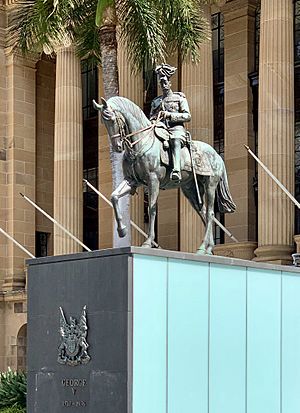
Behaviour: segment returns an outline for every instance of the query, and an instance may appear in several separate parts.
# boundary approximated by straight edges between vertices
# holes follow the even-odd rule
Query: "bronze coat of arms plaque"
[[[86,306],[84,306],[78,323],[75,318],[71,317],[69,324],[66,320],[62,307],[60,307],[60,329],[61,343],[58,349],[58,363],[67,365],[72,366],[76,366],[82,364],[86,364],[90,361],[90,357],[87,350],[89,346],[87,339],[87,334],[88,330],[86,312]]]

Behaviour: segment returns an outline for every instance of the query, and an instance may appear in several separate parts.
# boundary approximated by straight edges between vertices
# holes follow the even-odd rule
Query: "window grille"
[[[212,15],[212,37],[213,59],[213,71],[214,93],[214,147],[224,160],[224,18],[222,13],[217,13]],[[224,243],[224,232],[216,225],[214,225],[214,238],[215,244],[220,244]],[[224,225],[224,215],[218,212],[214,212],[216,217]],[[215,211],[217,210],[215,203]]]
[[[86,120],[92,117],[97,116],[97,113],[93,107],[92,102],[93,99],[98,100],[98,73],[97,66],[93,66],[86,61],[82,61],[81,68],[82,83],[83,99],[82,104],[83,102],[83,119]]]
[[[45,232],[36,232],[36,249],[35,253],[36,257],[46,257],[48,254],[48,239],[50,234]]]

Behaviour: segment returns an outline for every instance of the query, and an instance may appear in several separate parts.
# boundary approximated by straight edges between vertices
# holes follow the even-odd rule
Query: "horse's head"
[[[105,125],[112,143],[113,150],[119,153],[123,151],[123,145],[122,140],[126,135],[126,124],[125,120],[123,116],[120,112],[113,109],[104,98],[101,98],[102,104],[98,104],[94,99],[93,101],[93,105],[95,109],[100,111],[102,120]]]

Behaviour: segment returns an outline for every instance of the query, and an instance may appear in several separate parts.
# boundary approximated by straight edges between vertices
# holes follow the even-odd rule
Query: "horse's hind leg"
[[[207,183],[206,192],[207,201],[206,218],[207,225],[206,226],[206,230],[205,234],[204,239],[198,251],[199,254],[207,254],[211,255],[214,245],[213,231],[214,211],[214,205],[216,188],[218,182],[214,178],[210,178],[209,182]]]
[[[117,224],[117,230],[120,238],[125,237],[127,232],[126,227],[122,222],[122,217],[121,212],[119,206],[118,200],[122,197],[132,192],[134,188],[130,186],[127,180],[123,180],[119,185],[113,192],[111,195],[111,200],[113,207]]]

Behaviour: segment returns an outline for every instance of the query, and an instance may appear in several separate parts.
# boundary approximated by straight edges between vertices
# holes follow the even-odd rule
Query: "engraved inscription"
[[[64,407],[86,407],[87,405],[88,404],[84,401],[77,401],[65,400],[65,402],[64,400],[62,404],[63,406]]]
[[[83,387],[87,385],[87,381],[86,379],[66,378],[67,379],[62,379],[61,384],[62,382],[62,386],[67,387]]]
[[[62,387],[66,389],[69,392],[67,397],[73,396],[77,396],[77,394],[80,398],[80,390],[87,386],[87,379],[71,378],[62,378],[61,383]],[[70,399],[62,401],[62,406],[67,408],[70,407],[87,407],[87,401],[83,400],[73,400]]]

